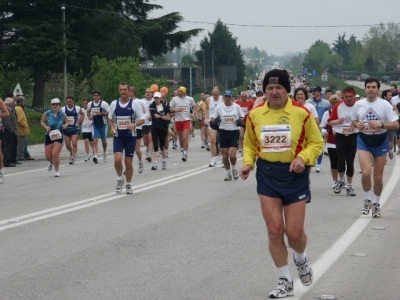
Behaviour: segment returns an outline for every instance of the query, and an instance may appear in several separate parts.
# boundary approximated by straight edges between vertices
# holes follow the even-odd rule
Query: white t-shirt
[[[232,131],[240,129],[238,128],[240,127],[236,126],[236,122],[239,118],[243,118],[244,114],[240,106],[233,102],[231,106],[227,106],[223,103],[216,107],[211,117],[215,119],[215,118],[219,117],[221,118],[221,122],[219,126],[219,129]]]
[[[387,122],[393,122],[399,119],[391,104],[387,101],[383,99],[379,98],[373,102],[368,102],[366,98],[356,102],[354,110],[352,116],[352,120],[360,121],[366,123],[373,120],[378,121],[382,123]],[[387,131],[386,129],[370,129],[368,128],[362,131],[362,132],[366,134],[379,134],[383,133]]]
[[[353,113],[356,108],[355,104],[351,106],[346,105],[344,101],[342,101],[338,104],[333,107],[332,112],[335,116],[335,112],[337,114],[338,118],[339,119],[344,118],[344,120],[342,124],[337,124],[331,127],[333,128],[333,129],[336,133],[348,135],[353,133],[357,133],[360,131],[356,128],[352,128],[351,125],[352,125]]]
[[[328,130],[328,120],[330,116],[329,111],[329,110],[324,113],[320,123],[319,126],[322,130],[323,127],[325,130]],[[328,140],[326,143],[326,147],[329,148],[336,148],[336,144],[328,143]]]
[[[142,109],[142,111],[145,116],[145,120],[147,120],[147,118],[150,114],[149,113],[148,107],[147,109],[146,107],[142,100],[140,99],[134,99],[139,105]],[[135,127],[138,129],[142,129],[142,125]]]
[[[146,98],[142,98],[144,99],[138,100],[145,106],[147,113],[146,111],[145,122],[143,125],[144,126],[148,126],[152,125],[152,121],[150,118],[150,120],[148,119],[150,115],[149,111],[149,107],[154,101],[153,99],[147,100]]]
[[[392,104],[397,105],[399,102],[400,104],[400,99],[399,95],[392,97],[391,102]]]
[[[217,107],[221,104],[223,103],[222,96],[220,96],[216,102],[214,98],[215,97],[210,97],[209,108],[209,118],[211,119],[213,113],[216,108]]]
[[[143,112],[142,108],[136,101],[132,101],[131,109],[134,114],[134,121],[140,120],[144,120],[145,119],[145,115]],[[109,113],[108,118],[115,121],[116,119],[115,111],[116,107],[117,101],[119,101],[119,106],[122,108],[127,108],[129,103],[129,101],[126,103],[122,104],[120,99],[116,100],[114,100],[110,105],[110,109]],[[136,136],[136,130],[132,130],[132,136]]]
[[[304,105],[310,112],[314,119],[318,118],[318,114],[315,108],[315,106],[310,103],[305,103]]]
[[[195,102],[193,98],[188,96],[183,97],[185,98],[179,98],[181,97],[177,96],[172,99],[170,103],[170,107],[175,108],[182,108],[185,110],[181,112],[174,112],[175,116],[174,117],[175,122],[180,121],[184,121],[191,120],[190,113],[190,109],[194,107],[195,106]]]
[[[82,132],[93,132],[93,128],[92,123],[93,125],[93,120],[89,120],[89,118],[87,114],[87,110],[86,110],[83,108],[81,108],[82,112],[83,112],[85,117],[82,123]]]

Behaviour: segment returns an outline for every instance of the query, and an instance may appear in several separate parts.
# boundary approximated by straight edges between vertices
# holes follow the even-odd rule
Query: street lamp
[[[64,60],[64,71],[63,69],[64,75],[64,100],[66,99],[67,95],[67,71],[66,52],[66,39],[65,20],[65,6],[64,3],[61,7],[62,12],[63,30],[63,42]]]

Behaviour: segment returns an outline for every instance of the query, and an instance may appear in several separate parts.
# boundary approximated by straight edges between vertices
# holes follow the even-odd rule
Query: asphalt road
[[[106,163],[83,162],[82,147],[79,143],[79,157],[73,166],[68,165],[66,149],[62,154],[61,177],[56,178],[47,170],[42,145],[28,147],[36,161],[25,162],[16,168],[8,168],[4,184],[0,185],[0,299],[150,299],[266,299],[277,282],[277,273],[268,251],[266,229],[262,218],[253,173],[248,180],[223,181],[225,173],[221,167],[209,168],[210,153],[200,148],[200,141],[198,136],[191,142],[188,162],[182,163],[179,150],[171,150],[167,170],[150,171],[151,163],[146,163],[144,173],[134,175],[134,193],[130,195],[114,193],[116,178],[112,158]],[[299,283],[294,265],[290,259],[291,272],[295,282],[295,299],[398,299],[400,294],[399,276],[400,264],[398,259],[400,218],[399,194],[400,157],[388,161],[384,174],[385,188],[382,198],[382,218],[376,219],[359,214],[364,199],[360,184],[359,166],[354,180],[357,196],[334,195],[331,185],[328,158],[324,157],[322,173],[311,172],[312,201],[307,207],[306,231],[308,235],[307,253],[313,266],[315,279],[312,286],[305,288]]]

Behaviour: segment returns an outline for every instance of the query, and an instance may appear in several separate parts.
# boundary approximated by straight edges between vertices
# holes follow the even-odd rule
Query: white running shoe
[[[378,203],[373,203],[372,212],[372,217],[375,218],[379,218],[381,217],[380,210],[380,204]]]
[[[60,177],[60,175],[58,171],[55,172],[55,177]]]
[[[232,173],[233,179],[237,180],[239,177],[238,170],[236,169],[232,169]]]
[[[304,286],[308,286],[312,284],[313,278],[313,273],[311,267],[309,266],[307,256],[304,261],[300,263],[296,262],[295,258],[294,257],[294,252],[293,254],[293,259],[298,271],[298,274],[301,281]]]
[[[138,172],[141,173],[143,173],[144,168],[143,163],[139,163],[139,168]]]
[[[153,165],[151,169],[152,170],[157,170],[158,168],[158,164],[154,163],[153,164]]]
[[[187,154],[183,153],[182,157],[182,161],[186,162],[187,160]]]
[[[124,179],[120,179],[122,180],[117,180],[116,191],[117,193],[121,193],[122,188],[124,183]]]
[[[216,165],[217,164],[215,159],[212,159],[211,164],[210,162],[209,167],[215,167]]]
[[[84,161],[86,162],[90,161],[90,156],[87,156]]]
[[[321,168],[322,167],[318,166],[316,168],[316,173],[320,173],[321,172]]]
[[[103,155],[103,161],[106,162],[108,161],[108,156],[106,152],[104,152]]]
[[[293,296],[294,295],[293,286],[293,282],[288,280],[287,278],[281,277],[279,280],[277,285],[274,290],[270,292],[269,297],[270,298],[285,298],[289,296]]]
[[[166,170],[167,163],[168,162],[164,161],[162,163],[162,170]]]
[[[126,194],[132,194],[133,193],[131,184],[126,184]]]
[[[369,211],[370,211],[372,207],[372,203],[371,200],[365,199],[364,202],[364,206],[361,210],[361,213],[365,215],[369,215]]]
[[[232,176],[229,172],[229,174],[226,174],[226,176],[224,180],[225,181],[231,181],[232,180]]]
[[[49,163],[47,168],[49,172],[53,169],[53,164],[51,163]]]

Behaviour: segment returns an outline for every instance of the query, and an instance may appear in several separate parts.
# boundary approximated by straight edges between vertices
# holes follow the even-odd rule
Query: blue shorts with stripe
[[[309,186],[309,167],[306,167],[304,171],[300,173],[290,172],[289,173],[290,163],[271,162],[257,158],[257,169],[256,173],[257,187],[257,194],[282,199],[283,205],[287,205],[306,200],[307,203],[311,201],[311,194]]]
[[[383,143],[382,145],[376,146],[369,146],[365,144],[365,143],[360,136],[361,135],[358,135],[357,140],[357,146],[358,150],[366,151],[370,152],[373,156],[373,157],[377,157],[381,156],[386,155],[389,150],[389,140],[387,137],[386,139]]]
[[[119,152],[125,152],[125,157],[131,157],[133,158],[136,145],[136,136],[132,137],[115,137],[114,135],[113,142],[113,151],[114,153]]]

